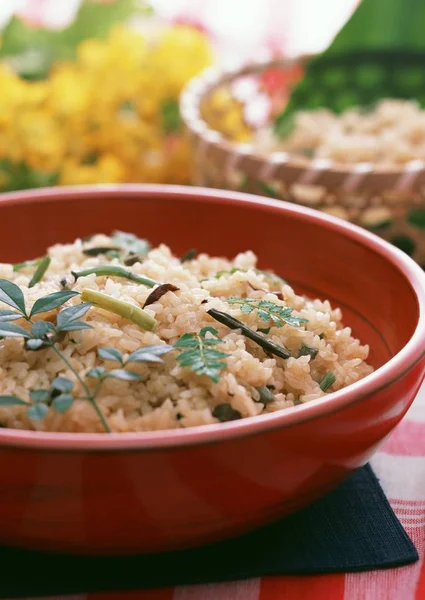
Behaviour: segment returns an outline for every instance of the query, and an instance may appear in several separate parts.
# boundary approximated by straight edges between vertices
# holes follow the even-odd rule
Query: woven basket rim
[[[370,188],[376,191],[394,189],[402,191],[425,186],[425,161],[418,159],[412,160],[401,166],[382,166],[369,162],[352,163],[348,165],[328,159],[301,157],[282,151],[273,152],[265,156],[256,152],[254,146],[249,143],[236,143],[225,139],[220,132],[211,128],[201,115],[200,106],[203,99],[216,88],[237,78],[277,67],[289,67],[303,64],[308,57],[256,61],[244,66],[230,69],[222,69],[213,66],[206,69],[188,83],[182,92],[180,99],[180,109],[182,117],[190,133],[207,147],[214,148],[218,153],[225,154],[233,164],[237,163],[242,168],[246,162],[251,171],[262,168],[269,173],[271,167],[278,168],[279,176],[289,176],[290,183],[313,182],[324,185],[331,180],[331,188],[352,190],[353,186]]]

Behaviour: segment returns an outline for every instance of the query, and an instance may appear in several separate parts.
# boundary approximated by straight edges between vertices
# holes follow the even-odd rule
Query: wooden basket
[[[425,266],[425,163],[421,160],[414,160],[401,167],[385,168],[366,163],[351,165],[338,164],[330,160],[298,157],[282,152],[274,152],[262,157],[250,142],[256,126],[248,123],[246,117],[247,105],[268,93],[269,99],[269,118],[273,118],[274,111],[281,110],[290,92],[290,88],[303,74],[303,60],[281,60],[272,62],[254,64],[239,70],[223,72],[213,68],[207,70],[188,84],[181,97],[181,113],[193,140],[193,181],[197,185],[226,189],[236,189],[262,195],[267,195],[309,206],[351,221],[373,231],[410,255],[421,265]],[[281,86],[273,91],[263,83],[277,73],[281,74]],[[245,85],[245,95],[235,92],[238,86],[241,91]],[[249,94],[249,85],[258,92]]]

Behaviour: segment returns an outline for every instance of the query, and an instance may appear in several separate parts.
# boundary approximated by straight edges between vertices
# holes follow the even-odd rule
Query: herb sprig
[[[60,310],[56,317],[56,323],[45,320],[34,320],[35,316],[58,309],[79,293],[71,290],[64,290],[50,294],[37,300],[28,313],[22,291],[15,283],[0,278],[0,301],[11,308],[0,310],[0,336],[7,338],[23,338],[26,349],[32,351],[50,349],[59,357],[73,375],[83,391],[83,395],[78,397],[91,403],[106,432],[112,431],[96,400],[104,380],[112,378],[129,381],[139,381],[143,378],[137,373],[126,368],[131,363],[143,362],[158,363],[163,362],[161,356],[171,351],[173,347],[166,344],[147,346],[132,352],[125,361],[122,354],[118,349],[102,348],[97,351],[101,360],[118,362],[119,367],[108,370],[104,366],[91,369],[83,376],[77,371],[58,345],[58,343],[67,333],[92,328],[91,325],[81,320],[92,307],[94,303],[84,302]],[[60,413],[70,409],[77,396],[72,393],[76,383],[64,377],[56,377],[49,388],[31,390],[30,395],[31,403],[13,395],[0,396],[0,406],[27,406],[27,415],[31,420],[43,419],[51,406]],[[14,323],[15,320],[25,320],[30,327],[26,329]],[[92,389],[86,379],[97,378],[97,385]]]
[[[180,352],[176,359],[178,363],[181,367],[187,367],[199,375],[207,375],[210,379],[216,383],[219,381],[220,372],[227,367],[225,359],[230,355],[216,349],[215,346],[219,345],[223,341],[217,335],[217,330],[211,327],[205,327],[198,333],[186,333],[175,343],[174,348]],[[208,332],[213,337],[206,337]]]
[[[230,297],[226,300],[229,305],[240,305],[241,312],[245,314],[250,314],[256,309],[259,317],[266,322],[270,322],[270,320],[278,327],[282,327],[285,323],[294,327],[299,327],[300,325],[308,322],[308,320],[303,318],[297,317],[292,314],[294,309],[276,304],[270,301],[259,300],[250,298]]]

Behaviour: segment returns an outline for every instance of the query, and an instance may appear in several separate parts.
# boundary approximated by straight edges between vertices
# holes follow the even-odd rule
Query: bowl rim
[[[331,159],[302,157],[283,151],[274,151],[267,155],[260,155],[249,142],[238,143],[228,140],[218,131],[210,127],[202,116],[200,107],[202,100],[216,88],[239,77],[255,74],[269,69],[280,68],[306,64],[308,55],[268,60],[258,60],[245,65],[232,68],[208,67],[186,84],[180,97],[180,109],[183,120],[194,138],[201,147],[203,156],[210,151],[217,158],[230,167],[235,167],[260,180],[280,179],[289,185],[298,184],[313,184],[344,192],[382,191],[395,190],[401,193],[414,189],[418,189],[425,184],[425,161],[421,159],[413,159],[400,166],[379,165],[366,161],[349,164],[340,163]]]
[[[244,193],[197,187],[156,184],[105,184],[99,185],[67,186],[56,188],[44,188],[0,194],[0,205],[7,205],[66,201],[83,197],[90,201],[108,196],[113,198],[164,199],[183,201],[187,198],[213,204],[225,204],[255,206],[269,212],[289,213],[307,222],[315,222],[331,231],[339,231],[359,244],[380,255],[393,264],[404,277],[414,292],[418,303],[419,315],[415,331],[405,346],[385,364],[363,379],[323,398],[301,405],[272,413],[225,423],[192,427],[187,429],[129,433],[75,433],[41,432],[5,428],[0,430],[0,447],[15,447],[42,450],[73,451],[149,451],[214,443],[262,433],[323,417],[357,403],[396,382],[425,357],[425,273],[409,256],[377,236],[355,225],[312,209],[282,201]]]

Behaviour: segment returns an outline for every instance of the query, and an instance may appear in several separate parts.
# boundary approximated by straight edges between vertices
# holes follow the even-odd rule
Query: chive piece
[[[275,398],[273,394],[270,389],[266,386],[262,386],[255,389],[260,393],[260,402],[266,405],[270,403],[275,401]]]
[[[322,333],[320,335],[319,333],[319,337],[321,340],[325,339],[325,335],[326,334]]]
[[[310,356],[312,360],[317,357],[318,351],[318,349],[304,344],[302,344],[299,351],[297,358],[299,358],[302,356]]]
[[[269,328],[258,328],[258,330],[257,331],[261,333],[266,334],[266,335],[269,334],[271,327],[267,327]]]
[[[38,259],[30,260],[19,263],[14,264],[13,267],[13,271],[16,272],[28,267],[36,267],[40,261],[41,260],[39,257]]]
[[[34,274],[29,283],[28,287],[31,288],[35,285],[41,281],[49,266],[51,262],[50,256],[44,256],[40,261]]]
[[[226,422],[240,419],[242,416],[240,412],[236,410],[228,403],[223,403],[218,405],[213,409],[212,413],[215,418],[222,422]]]
[[[90,256],[95,257],[103,254],[107,254],[111,252],[119,252],[121,248],[117,247],[91,247],[93,248],[88,248],[83,250],[83,254],[87,256]]]
[[[180,258],[180,262],[183,263],[192,260],[196,257],[197,253],[197,250],[195,249],[190,249],[184,256]]]
[[[127,270],[120,266],[114,265],[102,265],[102,266],[90,268],[79,272],[72,272],[72,274],[76,280],[81,277],[93,274],[97,276],[112,276],[125,278],[147,286],[148,287],[153,287],[157,285],[161,285],[160,283],[150,278],[142,276],[139,276]]]
[[[325,392],[335,383],[336,379],[335,375],[333,373],[329,372],[328,371],[320,383],[320,387],[323,392]]]
[[[281,358],[286,359],[290,358],[291,356],[290,352],[284,347],[276,344],[251,329],[234,317],[216,309],[209,309],[208,314],[219,322],[225,325],[231,329],[240,329],[244,335],[256,343],[267,352],[275,355]]]
[[[116,299],[97,291],[88,289],[84,289],[81,294],[81,298],[82,302],[90,302],[100,308],[118,315],[131,321],[138,325],[141,329],[152,331],[156,325],[156,320],[142,309],[126,302]]]

